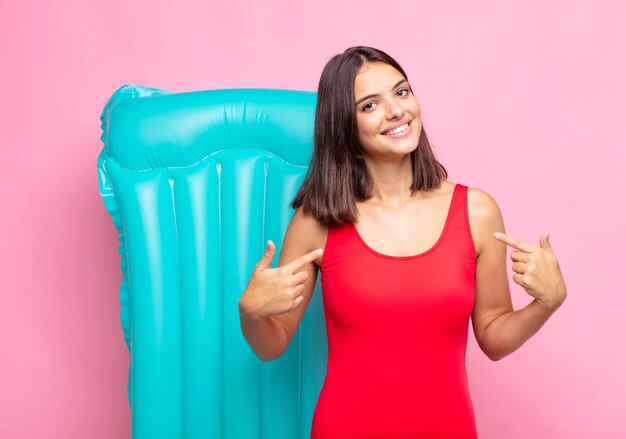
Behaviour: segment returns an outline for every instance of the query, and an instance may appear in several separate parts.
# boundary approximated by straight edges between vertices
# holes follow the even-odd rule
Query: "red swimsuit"
[[[468,388],[465,360],[469,318],[474,304],[474,282],[476,255],[467,215],[467,187],[457,183],[454,189],[451,204],[443,231],[435,246],[420,254],[409,256],[391,256],[376,252],[364,242],[352,223],[329,228],[321,270],[322,291],[328,340],[327,374],[313,415],[311,439],[477,439],[473,408]]]

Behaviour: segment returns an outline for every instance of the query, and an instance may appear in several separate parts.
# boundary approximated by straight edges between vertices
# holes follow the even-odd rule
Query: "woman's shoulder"
[[[499,206],[492,196],[484,190],[476,187],[468,187],[467,191],[468,207],[473,211],[472,213],[481,217],[490,216],[499,211]]]
[[[485,243],[493,239],[493,233],[496,231],[504,232],[504,227],[502,215],[499,206],[493,197],[483,189],[471,187],[468,187],[467,193],[468,217],[477,252],[479,254]]]
[[[326,240],[328,231],[328,227],[316,219],[312,214],[305,212],[302,206],[296,209],[289,226],[290,234],[297,243],[298,247],[302,248],[306,252],[312,251],[316,249],[325,247]],[[314,261],[319,265],[321,264],[321,256]]]

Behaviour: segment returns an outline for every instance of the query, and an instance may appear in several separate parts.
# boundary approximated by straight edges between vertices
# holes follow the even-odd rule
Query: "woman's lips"
[[[412,121],[409,121],[408,124],[408,128],[401,132],[396,134],[383,134],[384,136],[394,138],[400,138],[405,136],[411,133],[412,131]]]

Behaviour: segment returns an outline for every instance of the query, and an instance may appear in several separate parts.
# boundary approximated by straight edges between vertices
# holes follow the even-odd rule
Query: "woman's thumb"
[[[276,247],[274,243],[270,240],[269,240],[265,251],[261,259],[257,265],[260,268],[265,269],[270,267],[275,254]]]

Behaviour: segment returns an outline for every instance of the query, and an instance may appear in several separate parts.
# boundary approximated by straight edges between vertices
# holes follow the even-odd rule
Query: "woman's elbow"
[[[488,358],[494,362],[498,361],[507,356],[507,354],[496,353],[490,352],[485,352]]]
[[[477,340],[480,348],[483,353],[491,360],[495,362],[500,360],[507,356],[509,353],[496,348],[484,342]]]

